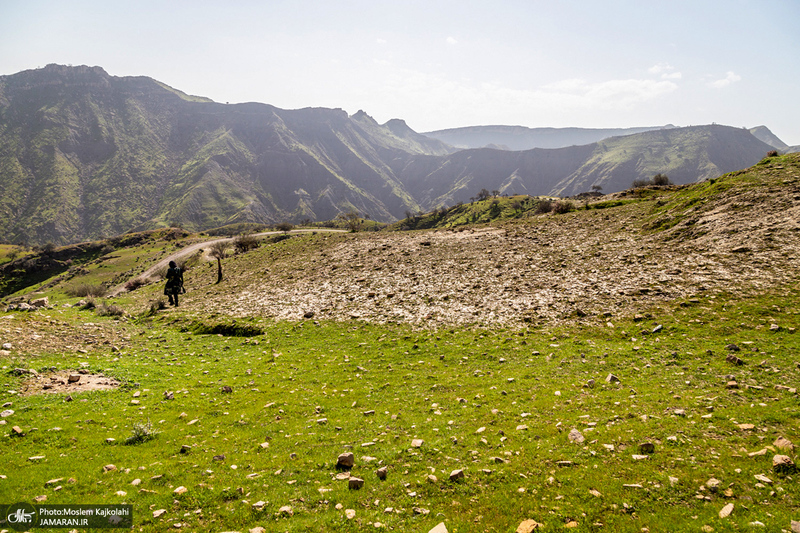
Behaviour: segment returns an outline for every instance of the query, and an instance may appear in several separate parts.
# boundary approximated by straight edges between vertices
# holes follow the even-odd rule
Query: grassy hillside
[[[0,501],[130,503],[135,530],[366,530],[427,531],[442,522],[450,532],[515,531],[524,520],[535,520],[544,530],[621,531],[791,530],[800,495],[793,467],[773,468],[776,455],[797,463],[800,284],[797,272],[800,156],[781,156],[699,185],[632,190],[596,200],[591,208],[562,213],[528,211],[502,221],[427,230],[295,235],[265,239],[258,248],[223,259],[224,282],[216,284],[216,263],[196,255],[182,235],[122,246],[72,279],[57,281],[13,298],[49,297],[49,306],[32,312],[7,311],[0,316],[3,368],[0,378],[4,463],[0,467]],[[195,258],[185,273],[187,291],[177,308],[159,308],[163,282],[154,282],[88,306],[65,292],[72,283],[122,282],[145,267],[182,250]],[[338,456],[353,453],[353,468],[337,468]],[[82,371],[78,384],[67,385],[68,375]]]
[[[720,126],[701,126],[654,131],[628,136],[611,138],[598,143],[591,158],[581,167],[554,187],[553,194],[568,196],[588,191],[595,184],[607,191],[617,191],[629,187],[634,180],[644,177],[649,178],[659,173],[668,175],[674,183],[690,183],[697,182],[747,167],[766,155],[773,147],[760,141],[754,142],[750,131]]]

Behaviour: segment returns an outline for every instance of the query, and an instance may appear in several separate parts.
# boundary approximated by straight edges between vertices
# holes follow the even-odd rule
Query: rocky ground
[[[305,248],[283,256],[279,250],[228,260],[225,283],[209,287],[210,275],[187,275],[188,292],[184,305],[192,310],[236,316],[262,316],[283,319],[361,319],[376,322],[403,322],[425,327],[442,327],[459,325],[514,326],[535,323],[556,323],[568,320],[612,320],[616,316],[633,314],[664,301],[689,298],[704,291],[739,294],[758,292],[796,282],[800,236],[800,170],[773,169],[779,180],[755,187],[736,187],[716,195],[713,200],[660,209],[674,191],[658,192],[645,201],[609,208],[558,215],[540,215],[494,227],[420,232],[360,234],[338,239],[332,244],[311,243]],[[667,229],[652,229],[677,216],[681,222]],[[611,199],[631,199],[622,194]]]

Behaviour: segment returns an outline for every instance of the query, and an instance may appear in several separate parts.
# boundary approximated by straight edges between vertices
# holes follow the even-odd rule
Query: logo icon
[[[6,520],[8,524],[12,529],[21,531],[32,528],[38,524],[38,517],[36,509],[31,504],[25,503],[18,503],[8,507],[6,514]]]

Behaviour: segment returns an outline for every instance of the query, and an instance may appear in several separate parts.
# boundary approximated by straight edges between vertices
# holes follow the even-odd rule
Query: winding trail
[[[150,277],[158,271],[168,266],[169,262],[192,254],[201,249],[207,248],[218,242],[233,242],[236,236],[208,240],[192,244],[164,258],[137,276],[136,277],[145,279]],[[325,228],[307,229],[292,230],[288,232],[278,231],[273,231],[251,234],[255,237],[263,237],[282,234],[291,234],[314,233],[328,232],[333,233],[347,233],[348,230]],[[124,291],[125,283],[121,283],[114,288],[108,293],[108,297],[114,297]]]

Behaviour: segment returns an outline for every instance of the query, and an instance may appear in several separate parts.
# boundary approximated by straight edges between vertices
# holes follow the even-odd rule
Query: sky
[[[205,96],[221,103],[262,102],[286,109],[310,107],[341,108],[352,114],[362,109],[381,123],[397,117],[419,132],[475,125],[606,128],[675,125],[721,124],[747,128],[764,125],[788,145],[800,145],[800,67],[800,0],[480,0],[231,0],[227,2],[168,0],[0,0],[0,76],[54,64],[101,66],[113,76],[148,76],[191,95]]]

